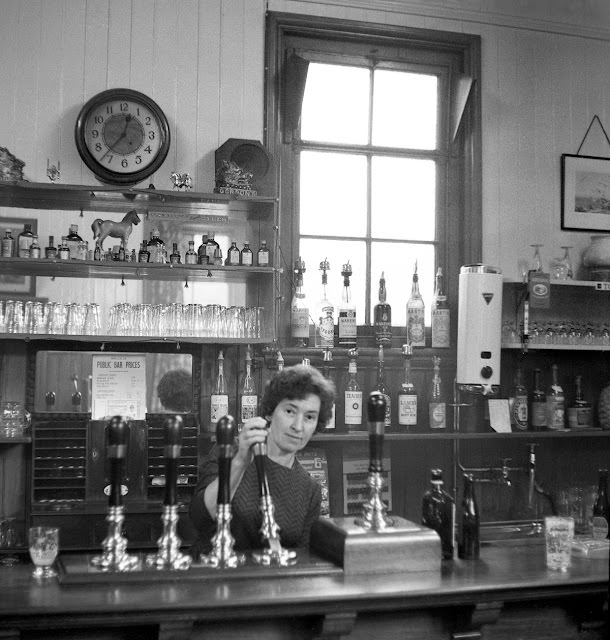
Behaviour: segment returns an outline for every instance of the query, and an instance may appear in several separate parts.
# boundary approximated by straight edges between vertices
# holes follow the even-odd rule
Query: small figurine
[[[95,219],[91,226],[93,233],[93,239],[103,250],[103,241],[109,236],[112,238],[120,238],[123,248],[127,251],[127,243],[128,239],[131,234],[133,224],[138,225],[140,220],[136,210],[130,210],[123,218],[121,222],[117,222],[110,220]]]
[[[60,162],[58,159],[57,165],[49,163],[51,162],[47,158],[47,167],[46,174],[49,179],[54,183],[59,180],[60,176]]]
[[[189,173],[184,173],[172,172],[171,176],[173,183],[173,188],[179,190],[183,188],[186,190],[192,189],[192,179]]]

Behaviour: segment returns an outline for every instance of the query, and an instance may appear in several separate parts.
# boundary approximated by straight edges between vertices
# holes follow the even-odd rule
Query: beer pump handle
[[[382,473],[383,446],[385,426],[384,422],[386,409],[386,400],[380,392],[374,391],[369,394],[367,405],[370,456],[369,459],[369,472]]]
[[[122,505],[122,501],[121,486],[123,461],[126,457],[129,434],[129,428],[126,419],[121,416],[115,416],[110,419],[106,429],[107,457],[109,461],[110,469],[110,484],[109,507],[117,507]]]
[[[235,424],[235,419],[229,415],[224,415],[218,422],[216,428],[216,437],[218,452],[218,492],[217,505],[229,505],[231,501],[230,490],[230,482],[231,462],[233,455],[233,449],[236,429]]]
[[[259,488],[259,497],[269,497],[270,493],[266,472],[265,462],[265,458],[267,451],[267,445],[264,443],[257,443],[252,446],[252,450],[254,455],[254,460],[257,473]],[[266,426],[267,430],[269,427],[269,421],[267,421]]]
[[[172,417],[168,417],[164,424],[164,440],[165,444],[164,448],[165,466],[165,490],[164,505],[174,506],[177,502],[177,481],[179,460],[181,451],[181,445],[183,425],[183,418],[177,415]]]

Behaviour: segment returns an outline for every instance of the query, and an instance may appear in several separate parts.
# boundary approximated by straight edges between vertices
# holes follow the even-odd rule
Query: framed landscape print
[[[36,291],[35,278],[29,276],[3,273],[0,269],[0,298],[9,299],[15,297],[21,298],[30,297],[35,297]],[[0,238],[4,238],[6,230],[10,229],[17,247],[18,235],[23,231],[25,222],[31,224],[33,233],[37,234],[37,220],[33,218],[0,217]]]

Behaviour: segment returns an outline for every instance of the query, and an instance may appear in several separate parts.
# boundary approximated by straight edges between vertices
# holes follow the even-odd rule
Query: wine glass
[[[539,271],[537,272],[543,271],[542,265],[542,261],[540,253],[540,248],[544,246],[543,244],[531,244],[530,246],[534,248],[533,263],[533,271]]]
[[[28,543],[30,556],[35,566],[33,577],[39,579],[45,579],[58,575],[52,566],[58,553],[59,545],[59,529],[54,527],[37,526],[29,528],[28,539]]]

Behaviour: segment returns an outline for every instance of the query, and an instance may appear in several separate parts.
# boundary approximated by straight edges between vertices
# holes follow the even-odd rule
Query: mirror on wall
[[[92,404],[93,356],[99,356],[101,352],[83,351],[39,351],[36,355],[36,368],[34,410],[38,412],[91,412]],[[137,356],[145,359],[145,413],[193,412],[192,354],[145,353]],[[113,353],[106,353],[111,358]]]

